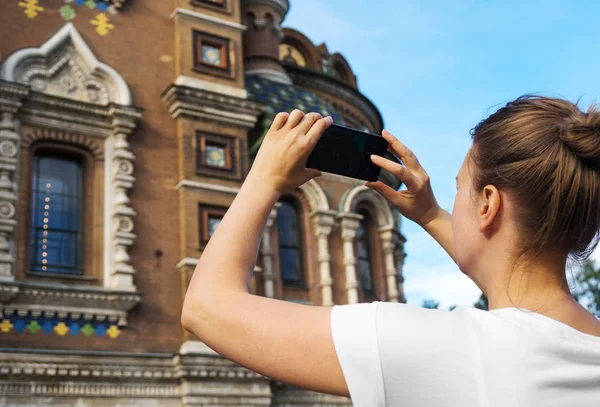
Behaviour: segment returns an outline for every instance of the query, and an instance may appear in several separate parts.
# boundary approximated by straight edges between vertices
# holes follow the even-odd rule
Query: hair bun
[[[600,112],[591,107],[588,113],[580,113],[575,116],[568,127],[566,132],[563,133],[561,138],[565,145],[577,155],[581,159],[587,161],[593,161],[595,165],[600,165]]]

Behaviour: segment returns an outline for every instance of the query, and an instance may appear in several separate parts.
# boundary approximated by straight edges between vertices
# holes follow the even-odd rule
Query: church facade
[[[275,113],[294,109],[331,115],[336,123],[379,134],[384,124],[376,105],[360,92],[357,78],[346,59],[323,44],[317,45],[299,31],[281,26],[290,9],[289,0],[17,0],[0,4],[0,406],[75,406],[79,407],[172,406],[328,406],[351,405],[347,398],[323,395],[275,382],[222,358],[180,327],[180,313],[185,291],[199,257],[241,185]],[[323,306],[374,301],[404,302],[402,268],[405,256],[400,213],[360,181],[325,173],[281,198],[269,216],[250,288],[253,294],[289,301]],[[380,180],[398,189],[399,181],[387,173]]]

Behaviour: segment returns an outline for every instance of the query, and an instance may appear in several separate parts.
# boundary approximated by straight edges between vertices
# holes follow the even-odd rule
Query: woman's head
[[[592,108],[585,114],[573,103],[560,99],[530,96],[524,96],[508,104],[477,125],[472,131],[473,143],[457,179],[459,187],[453,214],[453,223],[458,261],[464,271],[470,274],[473,261],[502,222],[512,225],[514,240],[513,248],[516,258],[534,257],[549,253],[583,259],[595,248],[600,224],[600,112]]]

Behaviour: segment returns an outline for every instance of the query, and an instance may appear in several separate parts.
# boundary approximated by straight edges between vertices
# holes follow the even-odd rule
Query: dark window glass
[[[34,157],[32,202],[31,255],[31,270],[49,273],[72,274],[82,274],[82,250],[83,170],[81,165],[78,161],[49,155],[39,154]]]
[[[291,202],[283,201],[281,206],[278,211],[279,248],[281,268],[282,280],[285,285],[303,285],[303,274],[301,258],[301,251],[300,238],[301,234],[297,209]]]
[[[374,295],[374,289],[371,265],[371,255],[369,233],[369,223],[366,215],[360,222],[357,231],[356,239],[357,247],[357,253],[358,267],[360,279],[360,284],[365,294]]]

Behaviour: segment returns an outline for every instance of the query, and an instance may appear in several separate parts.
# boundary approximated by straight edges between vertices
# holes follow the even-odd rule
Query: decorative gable
[[[131,105],[131,99],[130,92],[124,80],[114,69],[98,60],[72,23],[68,23],[39,48],[25,48],[14,53],[5,61],[0,72],[0,77],[5,80],[30,85],[32,90],[50,95],[58,96],[78,101],[102,105],[106,105],[112,102],[124,105]]]

